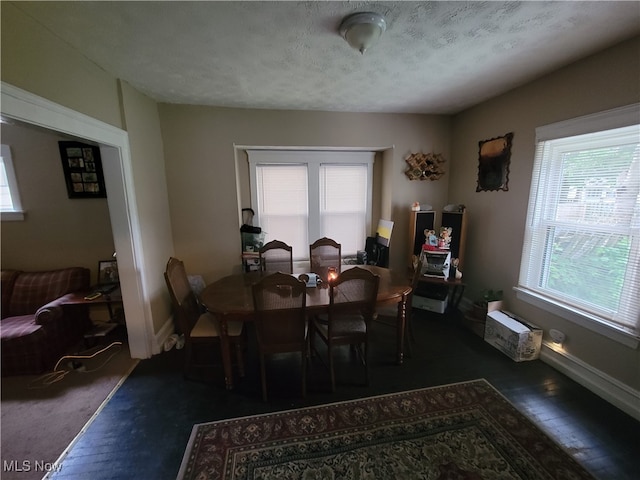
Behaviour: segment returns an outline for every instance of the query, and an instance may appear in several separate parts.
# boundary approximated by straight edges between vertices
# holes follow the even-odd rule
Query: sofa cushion
[[[1,297],[1,317],[3,318],[7,317],[11,315],[9,308],[9,300],[11,297],[15,281],[20,271],[16,270],[2,270],[0,279]]]
[[[90,273],[88,269],[79,267],[68,268],[44,272],[22,272],[15,280],[11,297],[9,301],[9,311],[12,316],[33,314],[42,306],[69,292],[87,289],[89,285],[89,277]]]
[[[1,368],[1,376],[14,375],[27,375],[40,374],[51,368],[56,360],[56,354],[45,330],[41,325],[36,325],[32,315],[21,316],[5,318],[0,324],[2,357]]]
[[[34,315],[24,315],[20,316],[17,316],[5,318],[0,323],[0,334],[2,341],[9,340],[14,340],[23,337],[27,337],[42,329],[42,326],[36,324]]]

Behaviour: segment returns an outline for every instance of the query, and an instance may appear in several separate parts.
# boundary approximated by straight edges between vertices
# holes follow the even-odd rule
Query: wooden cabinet
[[[413,212],[410,220],[411,230],[411,255],[421,254],[422,246],[425,242],[424,229],[434,230],[439,237],[441,227],[451,227],[449,249],[432,252],[425,252],[433,257],[446,254],[448,262],[455,258],[459,259],[458,268],[462,271],[466,241],[466,230],[467,220],[464,205],[457,208],[449,208],[441,213],[441,220],[436,228],[435,225],[436,212]],[[420,277],[413,296],[412,306],[418,308],[444,314],[448,310],[457,308],[464,292],[465,284],[460,280],[454,278],[455,272],[451,267],[442,269],[442,276],[438,276],[438,263],[427,260],[433,269],[432,273]]]
[[[443,211],[441,225],[443,227],[452,227],[450,250],[452,259],[459,258],[458,269],[462,270],[464,263],[464,256],[466,243],[467,229],[467,222],[465,208],[461,207],[460,211]]]
[[[412,266],[413,256],[419,256],[422,250],[422,247],[425,242],[424,229],[433,230],[439,235],[441,227],[451,227],[451,241],[450,246],[451,258],[459,258],[458,267],[461,271],[464,264],[464,259],[467,231],[467,217],[465,207],[460,205],[460,208],[454,211],[442,211],[441,216],[441,221],[437,224],[437,212],[432,210],[430,211],[410,211],[409,231],[409,252],[408,265]]]
[[[410,229],[409,236],[410,243],[409,248],[408,266],[412,266],[413,256],[419,256],[422,250],[422,246],[425,242],[424,229],[435,230],[436,212],[434,211],[411,211],[409,226]]]

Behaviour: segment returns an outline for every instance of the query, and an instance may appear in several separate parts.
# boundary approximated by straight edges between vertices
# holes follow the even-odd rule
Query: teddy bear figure
[[[424,230],[425,240],[425,244],[433,247],[437,247],[438,245],[438,239],[437,239],[435,231],[430,229],[426,229]]]
[[[441,227],[440,231],[440,235],[438,241],[438,247],[442,249],[450,249],[451,239],[452,227]]]

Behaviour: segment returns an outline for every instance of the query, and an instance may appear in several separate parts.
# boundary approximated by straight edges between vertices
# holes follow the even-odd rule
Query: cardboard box
[[[469,329],[481,338],[484,338],[484,334],[487,314],[489,312],[502,309],[503,305],[503,301],[495,301],[489,302],[485,305],[477,303],[472,304],[472,309],[465,314],[462,322],[465,327]]]
[[[498,349],[517,362],[532,360],[539,358],[541,348],[543,332],[540,328],[521,319],[510,313],[505,311],[497,310],[487,314],[484,337],[485,341]]]

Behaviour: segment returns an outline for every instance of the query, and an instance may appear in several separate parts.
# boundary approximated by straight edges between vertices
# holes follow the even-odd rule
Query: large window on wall
[[[266,234],[265,242],[276,239],[285,242],[293,247],[294,260],[308,260],[309,245],[319,238],[326,237],[332,238],[342,245],[342,256],[355,255],[357,251],[363,249],[371,225],[372,180],[373,164],[375,152],[324,150],[247,150],[249,160],[252,207],[256,213],[256,222]]]
[[[0,210],[2,220],[22,220],[24,217],[16,178],[11,153],[10,145],[0,145]]]
[[[598,331],[612,329],[635,340],[640,337],[640,144],[639,105],[627,107],[538,128],[536,132],[536,148],[518,292],[570,312],[567,317]]]

